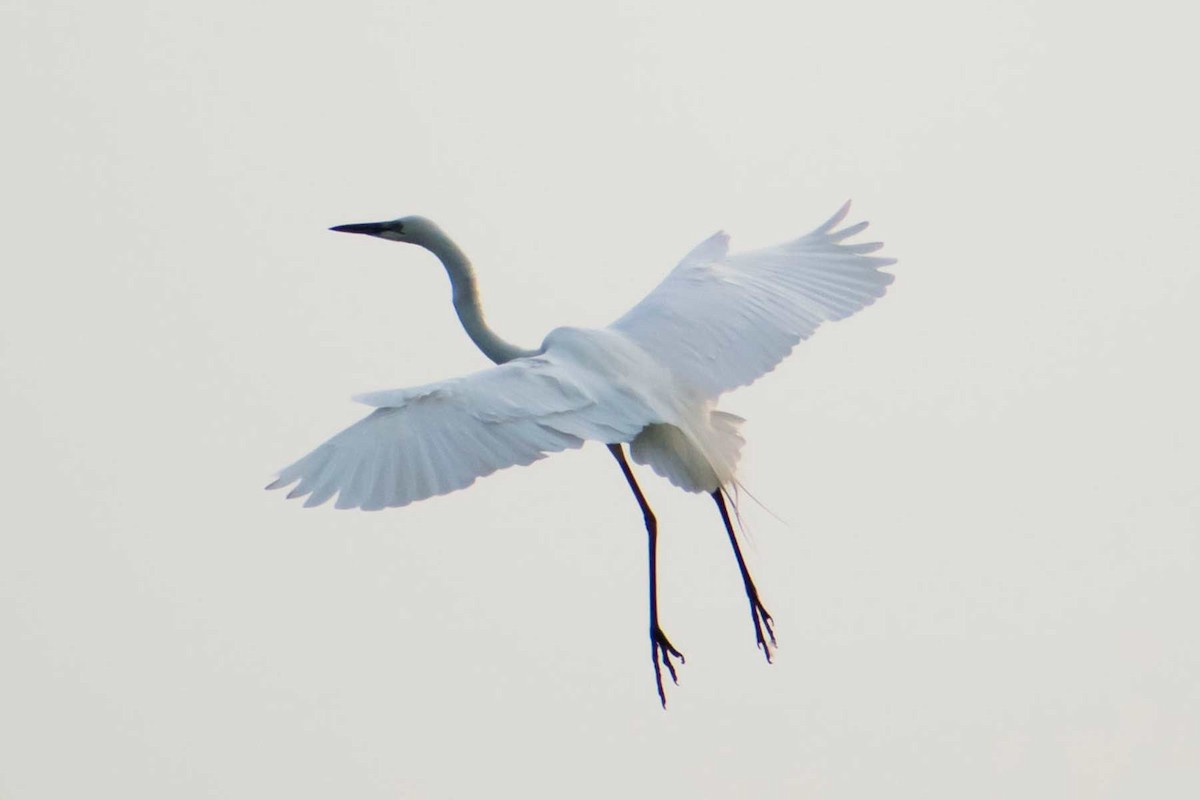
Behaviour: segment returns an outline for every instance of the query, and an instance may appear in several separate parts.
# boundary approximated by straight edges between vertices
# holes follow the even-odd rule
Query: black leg
[[[771,662],[771,646],[777,645],[772,626],[773,619],[760,601],[757,590],[747,567],[738,543],[726,505],[722,491],[719,487],[712,495],[719,509],[726,530],[733,548],[749,602],[758,646],[762,648],[767,661]],[[763,632],[764,627],[769,641],[769,646]]]
[[[609,444],[608,448],[617,460],[626,479],[642,511],[648,536],[649,562],[649,591],[650,637],[652,648],[652,662],[654,666],[657,689],[662,707],[667,707],[660,664],[666,667],[672,680],[678,685],[676,670],[671,660],[672,655],[685,664],[685,658],[669,641],[659,626],[657,608],[657,585],[656,552],[657,528],[656,519],[637,483],[620,444]]]

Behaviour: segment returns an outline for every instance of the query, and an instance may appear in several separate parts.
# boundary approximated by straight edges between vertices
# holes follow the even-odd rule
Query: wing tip
[[[843,221],[849,212],[852,204],[852,199],[847,199],[834,215],[831,216],[828,220],[812,232],[815,234],[826,234],[833,230],[837,225]]]
[[[313,493],[305,500],[302,506],[304,509],[313,508],[324,504],[330,499],[331,495],[327,493],[323,495],[317,493]]]
[[[864,220],[836,231],[830,231],[826,233],[827,240],[834,243],[839,243],[860,233],[869,227],[869,221]]]

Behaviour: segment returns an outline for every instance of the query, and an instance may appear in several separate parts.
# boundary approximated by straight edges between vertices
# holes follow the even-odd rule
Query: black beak
[[[331,231],[362,234],[379,236],[386,228],[385,223],[358,223],[354,224],[341,225],[330,228]]]

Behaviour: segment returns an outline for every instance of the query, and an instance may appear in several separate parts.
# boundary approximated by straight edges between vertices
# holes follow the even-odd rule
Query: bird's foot
[[[759,599],[756,590],[751,586],[747,591],[755,630],[757,646],[761,648],[768,663],[772,663],[772,648],[778,647],[772,625],[773,619]],[[764,638],[764,629],[766,634]]]
[[[666,667],[672,681],[678,686],[678,679],[675,666],[671,660],[673,656],[678,658],[681,665],[687,662],[682,653],[673,646],[659,627],[655,624],[650,631],[650,635],[652,646],[652,661],[654,666],[657,689],[660,701],[664,709],[666,708],[666,700],[662,677],[662,666]]]

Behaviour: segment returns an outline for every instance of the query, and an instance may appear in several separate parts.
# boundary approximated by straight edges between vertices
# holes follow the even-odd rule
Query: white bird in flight
[[[385,222],[342,225],[331,229],[419,245],[439,257],[450,278],[455,310],[469,337],[497,367],[419,387],[371,392],[353,399],[377,409],[280,472],[268,490],[297,484],[287,498],[307,497],[305,507],[321,505],[337,495],[335,507],[371,510],[400,506],[467,487],[479,477],[596,440],[608,445],[639,505],[648,535],[650,640],[659,700],[666,707],[660,663],[678,683],[674,658],[685,659],[664,634],[658,619],[656,553],[657,522],[623,453],[626,443],[635,463],[646,465],[686,492],[707,492],[715,502],[735,555],[750,606],[757,644],[770,662],[775,639],[771,616],[763,605],[739,547],[726,502],[737,485],[736,470],[741,448],[740,417],[715,409],[721,394],[748,384],[771,370],[824,321],[848,317],[883,295],[894,276],[879,270],[896,260],[868,255],[882,248],[882,243],[843,243],[866,228],[867,221],[837,229],[849,210],[849,201],[833,217],[807,235],[781,245],[730,255],[727,235],[721,231],[698,245],[640,302],[605,329],[559,328],[550,332],[538,349],[523,349],[500,338],[485,323],[472,266],[458,246],[432,221],[416,215]]]

